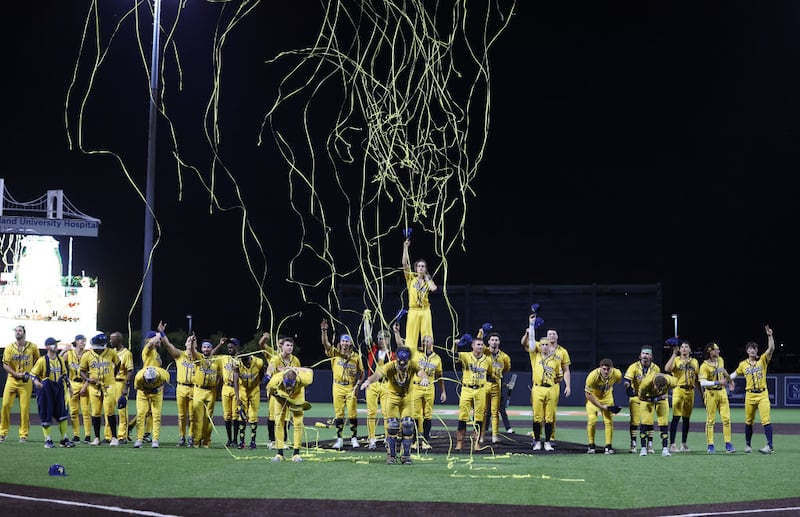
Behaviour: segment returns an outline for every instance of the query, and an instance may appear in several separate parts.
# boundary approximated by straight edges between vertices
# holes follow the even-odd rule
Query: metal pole
[[[154,0],[153,7],[153,34],[150,77],[150,93],[146,180],[145,197],[145,210],[143,262],[142,317],[141,325],[143,338],[151,328],[152,310],[152,283],[153,265],[150,260],[151,251],[153,244],[155,189],[155,181],[157,101],[159,77],[160,24],[161,6],[161,0]]]

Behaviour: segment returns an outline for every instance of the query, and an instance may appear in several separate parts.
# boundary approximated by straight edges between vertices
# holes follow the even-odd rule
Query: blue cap
[[[411,355],[409,350],[404,348],[402,348],[397,351],[397,356],[398,360],[402,362],[407,361],[409,360]]]
[[[340,338],[341,341],[348,341],[352,342],[352,337],[346,334],[342,334]]]
[[[230,338],[228,341],[236,346],[240,346],[240,341],[236,338]]]
[[[66,472],[65,467],[59,464],[54,464],[49,467],[49,475],[54,476],[67,476]]]
[[[158,334],[156,331],[152,330],[151,330],[146,333],[146,339],[151,339],[157,336]]]
[[[56,344],[60,341],[52,337],[48,337],[45,341],[45,346],[48,347],[51,345]]]
[[[87,339],[86,338],[86,336],[82,334],[77,334],[74,339],[74,341],[83,340]]]

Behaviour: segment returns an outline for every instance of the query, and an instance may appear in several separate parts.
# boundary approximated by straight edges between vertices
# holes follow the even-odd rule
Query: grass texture
[[[330,404],[316,404],[306,415],[306,435],[311,445],[302,451],[304,462],[271,463],[274,452],[266,448],[267,430],[263,417],[256,450],[225,449],[225,426],[217,425],[210,449],[176,448],[177,426],[163,426],[159,450],[148,445],[136,450],[130,444],[118,447],[78,445],[74,448],[45,449],[37,415],[32,415],[30,441],[18,444],[13,424],[7,441],[0,444],[0,482],[142,498],[197,497],[267,499],[274,498],[368,500],[403,500],[412,493],[416,501],[446,501],[625,509],[796,497],[797,483],[792,478],[800,461],[800,435],[775,434],[775,454],[763,455],[756,451],[765,444],[761,427],[756,423],[752,454],[744,454],[743,409],[732,409],[736,454],[725,454],[720,426],[717,422],[716,455],[706,455],[704,432],[691,431],[688,445],[693,452],[664,457],[657,453],[644,458],[628,452],[628,432],[615,430],[616,455],[506,453],[498,446],[493,454],[413,454],[414,465],[386,465],[384,452],[361,449],[336,451],[315,444],[334,438],[334,430],[314,425],[328,420],[331,410]],[[558,428],[559,441],[586,443],[586,428],[563,425]],[[529,407],[510,408],[515,431],[524,433],[530,429]],[[586,422],[582,407],[560,408],[558,422]],[[794,409],[772,409],[773,422],[800,423],[800,412]],[[66,467],[67,477],[48,476],[49,465],[57,463]],[[439,406],[436,416],[453,421],[454,405]],[[692,423],[704,423],[704,408],[695,408]],[[165,401],[165,414],[175,415],[174,401]],[[366,432],[364,415],[359,414],[360,436]],[[434,434],[444,431],[444,419],[434,426]],[[598,445],[603,443],[602,423],[598,428]],[[621,412],[616,422],[628,421]]]

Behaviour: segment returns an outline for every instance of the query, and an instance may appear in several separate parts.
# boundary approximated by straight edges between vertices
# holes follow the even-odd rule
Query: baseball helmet
[[[91,339],[91,344],[93,349],[100,350],[105,348],[108,342],[108,339],[105,333],[100,333],[96,335]]]

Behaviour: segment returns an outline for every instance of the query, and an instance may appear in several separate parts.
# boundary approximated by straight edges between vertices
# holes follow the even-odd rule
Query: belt
[[[234,383],[232,382],[226,382],[225,385],[230,387],[234,387]]]
[[[351,382],[347,381],[334,381],[338,384],[347,386],[352,385]]]
[[[76,378],[72,380],[72,382],[77,383],[83,383],[84,381],[84,379],[82,378]]]
[[[195,386],[193,384],[189,383],[178,382],[179,385],[193,387],[191,386]]]
[[[542,384],[538,384],[534,386],[537,387],[544,387],[549,388],[553,386],[551,384],[543,383]]]
[[[666,399],[666,395],[660,395],[662,396],[650,397],[640,397],[640,401],[641,400],[648,402],[657,402]]]
[[[693,386],[682,386],[684,385],[680,386],[680,388],[685,389],[692,389],[695,387]]]
[[[196,385],[195,383],[194,387],[196,388],[209,390],[214,388],[214,386],[206,386]]]
[[[710,387],[705,389],[712,390],[721,390],[724,388],[722,387]]]
[[[483,387],[483,385],[468,385],[466,386],[472,389],[479,389]]]
[[[747,390],[747,392],[752,393],[761,393],[765,391],[765,389],[750,389],[752,390]]]

